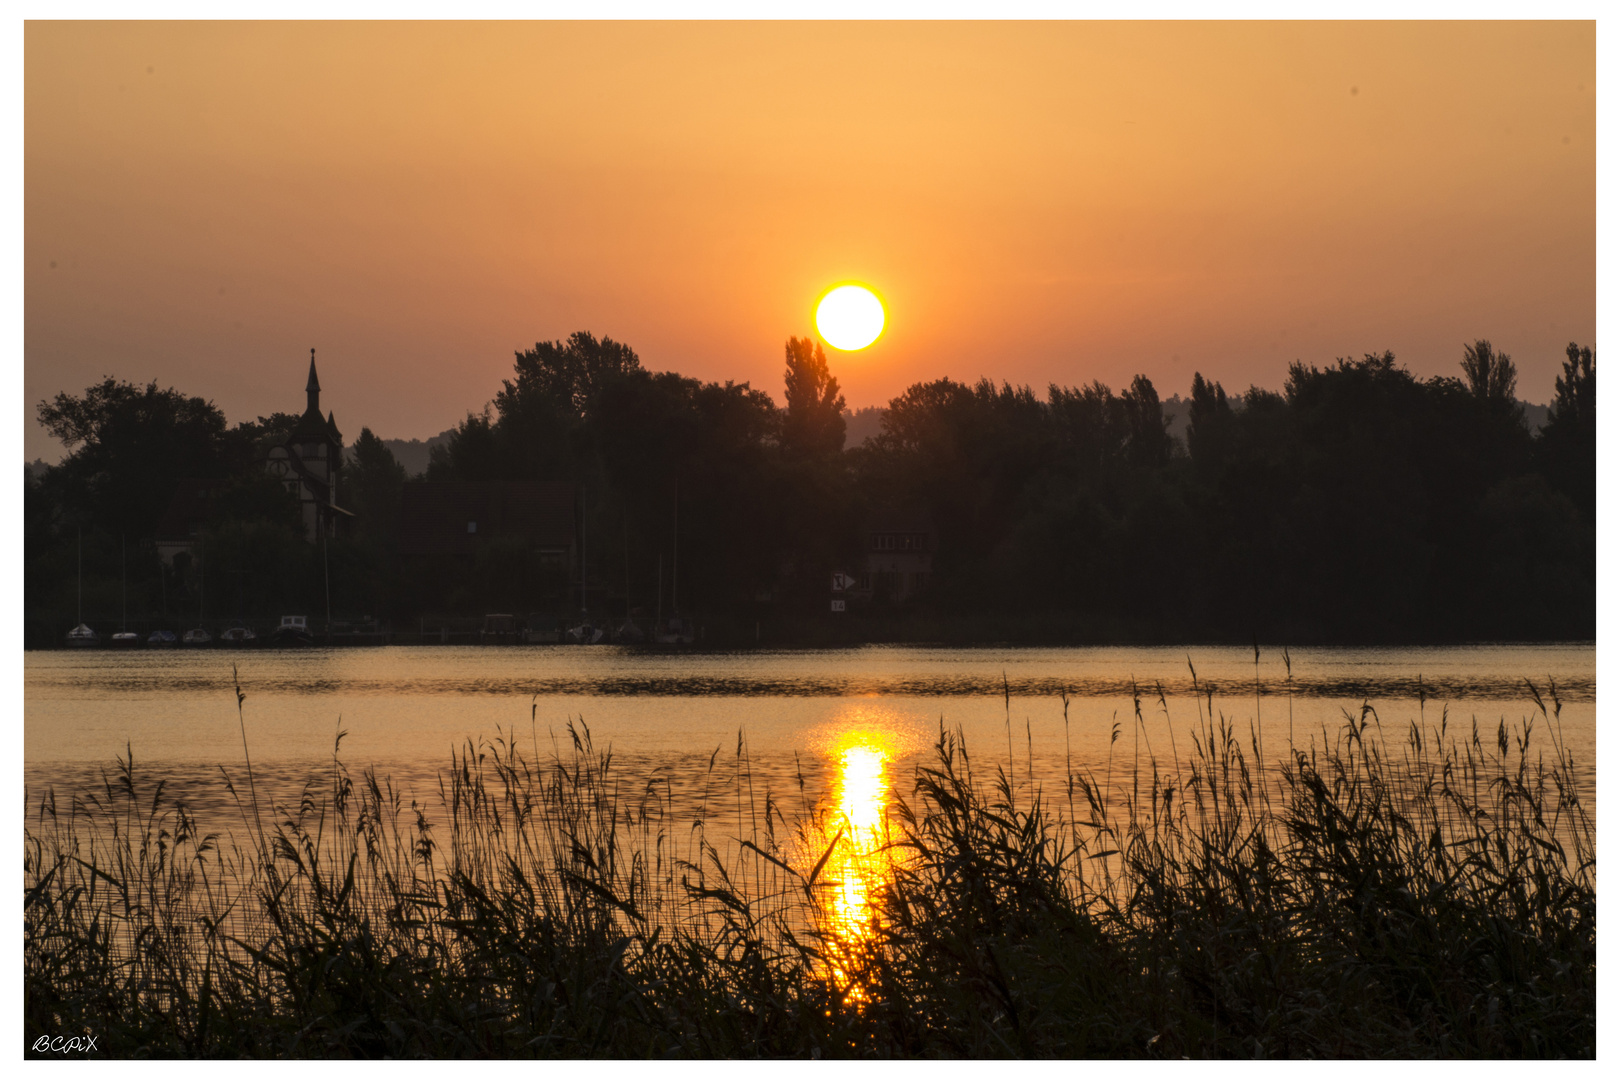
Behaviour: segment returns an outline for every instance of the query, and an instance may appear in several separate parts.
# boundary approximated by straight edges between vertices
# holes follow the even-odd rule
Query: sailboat
[[[206,579],[202,572],[200,558],[197,564],[199,591],[199,626],[185,632],[182,639],[182,644],[186,646],[199,647],[208,645],[212,643],[212,635],[202,626],[205,604]]]
[[[76,648],[93,647],[99,643],[99,635],[82,621],[82,529],[78,535],[78,624],[65,635],[67,646]]]
[[[679,492],[677,484],[675,491],[674,522],[671,585],[671,606],[672,614],[668,620],[660,619],[653,634],[653,641],[660,645],[688,645],[694,642],[694,633],[691,621],[680,617],[677,600],[679,533]],[[660,560],[660,609],[662,600],[661,589],[661,564]]]
[[[604,629],[589,622],[587,600],[585,546],[585,503],[584,490],[582,486],[581,493],[579,528],[580,533],[581,623],[567,630],[568,639],[577,644],[596,644],[603,640],[605,633]]]
[[[135,646],[138,642],[138,635],[127,630],[127,558],[124,539],[121,534],[121,581],[122,595],[121,630],[111,635],[110,644],[115,647],[125,648]]]
[[[626,614],[623,622],[613,634],[615,643],[632,645],[644,643],[647,635],[635,621],[634,616],[637,609],[631,607],[631,592],[629,552],[628,545],[628,511],[627,507],[622,522],[623,530]]]

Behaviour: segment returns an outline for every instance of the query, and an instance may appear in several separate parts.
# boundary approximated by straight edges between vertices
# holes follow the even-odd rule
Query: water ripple
[[[338,693],[361,696],[432,695],[607,696],[787,698],[893,696],[936,697],[1053,697],[1064,693],[1077,698],[1131,697],[1133,682],[1121,677],[995,677],[976,675],[895,676],[662,674],[658,675],[602,674],[537,677],[518,675],[393,678],[315,678],[270,674],[243,679],[244,687],[255,693],[324,695]],[[1420,690],[1431,700],[1529,701],[1532,695],[1522,677],[1472,675],[1431,679],[1405,676],[1302,678],[1291,683],[1261,680],[1262,697],[1332,698],[1370,701],[1418,698]],[[92,686],[103,694],[165,692],[176,693],[224,691],[231,683],[197,674],[125,670],[100,672],[93,678],[34,679],[32,688]],[[1134,685],[1145,705],[1195,692],[1191,678]],[[1571,678],[1556,686],[1561,701],[1590,703],[1596,700],[1596,679]],[[1238,680],[1200,680],[1197,690],[1227,697],[1254,695],[1255,682]],[[1542,682],[1537,688],[1545,696],[1548,687]]]

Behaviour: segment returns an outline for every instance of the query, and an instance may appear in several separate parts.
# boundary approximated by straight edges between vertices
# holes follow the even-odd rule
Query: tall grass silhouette
[[[695,811],[681,809],[668,776],[630,780],[579,720],[543,756],[536,728],[462,746],[428,800],[411,800],[371,769],[351,776],[336,731],[329,770],[293,800],[258,803],[239,688],[247,795],[236,799],[244,829],[212,834],[125,755],[94,793],[40,799],[25,823],[24,999],[27,1034],[96,1033],[101,1051],[121,1056],[487,1057],[492,1056],[1089,1056],[1134,1057],[1593,1056],[1595,1051],[1595,834],[1564,746],[1556,687],[1527,689],[1535,710],[1519,724],[1488,729],[1419,714],[1389,731],[1370,705],[1269,763],[1192,674],[1197,722],[1182,722],[1157,688],[1171,759],[1162,764],[1137,691],[1130,775],[1113,791],[1115,722],[1102,781],[1067,758],[1063,788],[1049,792],[1015,762],[1008,705],[1008,761],[980,762],[943,722],[932,753],[895,787],[878,830],[857,830],[799,785],[797,808],[755,785],[745,739],[709,759]],[[872,874],[856,917],[835,902],[847,874]],[[1537,751],[1544,727],[1554,759]]]

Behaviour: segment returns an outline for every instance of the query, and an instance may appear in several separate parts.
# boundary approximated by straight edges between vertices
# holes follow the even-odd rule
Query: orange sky
[[[814,299],[836,280],[867,280],[889,301],[889,327],[872,349],[830,357],[852,406],[882,403],[914,381],[939,377],[1121,385],[1145,372],[1165,395],[1186,393],[1195,369],[1232,387],[1280,387],[1288,365],[1389,348],[1417,374],[1456,373],[1464,341],[1487,336],[1518,361],[1521,398],[1546,402],[1566,343],[1595,339],[1595,36],[1593,23],[1113,23],[117,24],[33,22],[25,28],[25,453],[55,459],[61,450],[32,420],[38,400],[113,375],[211,397],[233,421],[300,407],[309,346],[318,347],[324,396],[349,441],[366,425],[384,437],[429,437],[492,398],[517,349],[583,329],[631,343],[648,367],[754,383],[780,398],[783,339],[811,331]]]

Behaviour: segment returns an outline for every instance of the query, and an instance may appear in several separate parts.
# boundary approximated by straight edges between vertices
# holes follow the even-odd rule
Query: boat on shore
[[[172,630],[153,630],[147,640],[148,646],[153,648],[174,647],[178,640],[176,635]]]
[[[99,635],[91,628],[82,622],[66,633],[65,638],[66,645],[71,648],[83,648],[94,647],[99,644]]]
[[[221,644],[237,647],[248,647],[257,645],[257,636],[252,629],[239,625],[230,628],[221,633],[219,640]]]
[[[655,632],[653,640],[656,644],[668,646],[691,645],[695,639],[695,629],[690,620],[673,615]]]
[[[140,642],[138,634],[126,630],[112,634],[109,640],[111,646],[117,648],[133,648]]]
[[[567,631],[569,642],[577,644],[596,644],[601,642],[605,634],[603,629],[585,621]]]
[[[211,634],[206,629],[200,627],[185,631],[181,643],[186,646],[195,647],[206,646],[212,644],[213,639]]]
[[[299,615],[283,615],[280,624],[270,635],[270,644],[280,647],[305,647],[314,645],[314,639],[307,626],[307,616]]]

